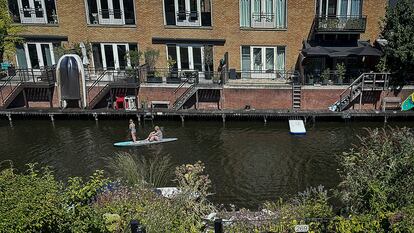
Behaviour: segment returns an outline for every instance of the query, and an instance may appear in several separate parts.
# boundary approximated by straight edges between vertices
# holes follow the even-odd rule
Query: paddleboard
[[[158,141],[153,141],[151,142],[147,140],[138,140],[138,141],[134,143],[133,141],[127,141],[114,143],[114,146],[117,147],[132,147],[143,146],[147,145],[163,143],[176,141],[179,139],[175,138],[163,138],[162,140]]]

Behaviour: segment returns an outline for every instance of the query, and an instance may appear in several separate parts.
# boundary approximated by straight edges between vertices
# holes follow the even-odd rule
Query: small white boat
[[[131,141],[127,141],[114,143],[114,146],[117,147],[135,147],[149,145],[163,143],[171,142],[179,140],[176,138],[163,138],[162,140],[158,141],[157,141],[139,140],[135,142]]]
[[[303,120],[289,120],[290,132],[291,134],[298,135],[302,135],[306,134],[306,129]]]

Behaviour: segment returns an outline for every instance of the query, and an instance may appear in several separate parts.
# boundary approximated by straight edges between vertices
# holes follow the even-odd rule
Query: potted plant
[[[209,80],[212,79],[212,73],[211,69],[213,62],[213,47],[209,45],[205,45],[204,48],[204,60],[206,69],[205,74],[205,79]]]
[[[146,97],[143,97],[141,101],[141,108],[143,109],[147,109],[148,108],[148,104],[146,103],[148,103]]]
[[[170,55],[167,60],[168,71],[168,75],[166,80],[168,84],[169,83],[180,83],[181,81],[179,77],[177,68],[175,67],[176,63],[176,62]]]
[[[314,75],[312,74],[308,74],[308,83],[309,85],[313,85],[314,83]]]
[[[330,75],[330,69],[328,68],[324,70],[321,75],[322,84],[325,85],[329,84],[328,83],[328,82]]]
[[[144,53],[145,64],[147,65],[147,82],[152,83],[162,83],[162,77],[161,79],[159,75],[156,75],[155,68],[155,66],[159,57],[159,50],[153,49],[148,47]]]
[[[346,71],[345,65],[342,63],[338,63],[336,66],[336,72],[338,80],[337,81],[339,85],[342,85],[343,83],[343,81]]]
[[[131,65],[131,67],[127,67],[125,70],[125,74],[127,82],[130,83],[136,83],[138,75],[138,68],[140,64],[140,61],[142,54],[143,53],[137,50],[131,50],[125,55],[125,59],[127,59],[129,58]]]

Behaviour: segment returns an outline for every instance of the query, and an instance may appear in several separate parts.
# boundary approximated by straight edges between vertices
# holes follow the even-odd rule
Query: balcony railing
[[[335,15],[337,16],[315,16],[315,28],[316,32],[321,33],[344,32],[356,32],[361,33],[365,32],[366,28],[367,17],[358,15],[359,16],[346,15],[348,16]]]

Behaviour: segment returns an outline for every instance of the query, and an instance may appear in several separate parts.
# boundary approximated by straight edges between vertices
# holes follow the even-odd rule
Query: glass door
[[[97,0],[97,4],[99,12],[99,20],[100,24],[115,24],[120,25],[124,24],[124,13],[123,9],[124,9],[122,0]]]
[[[42,68],[51,66],[55,64],[55,62],[52,43],[26,43],[24,47],[25,47],[25,51],[27,59],[27,67],[29,68],[36,69],[40,69]]]
[[[251,68],[253,72],[252,73],[252,77],[255,78],[275,78],[276,76],[275,68],[276,60],[275,56],[276,48],[272,47],[251,47],[251,53],[252,61]]]
[[[199,71],[199,77],[204,77],[205,66],[204,57],[204,47],[200,45],[177,45],[173,47],[168,45],[168,56],[171,56],[173,58],[177,57],[177,68],[182,71],[188,70],[189,71]]]
[[[334,16],[339,15],[340,11],[339,12],[340,7],[338,7],[338,1],[340,0],[318,0],[317,3],[317,7],[318,15],[321,16]]]
[[[201,25],[201,21],[200,10],[201,12],[200,4],[200,0],[175,0],[175,11],[177,12],[176,21],[176,25],[179,26],[199,26]]]
[[[45,8],[45,4],[44,0],[18,0],[18,6],[20,10],[19,12],[20,12],[21,23],[36,23],[43,24],[47,22],[47,17]]]
[[[129,51],[129,47],[128,44],[116,44],[102,43],[101,46],[102,65],[104,69],[111,70],[119,70],[119,69],[123,70],[128,66],[130,66],[130,61],[127,55]]]
[[[254,27],[267,28],[271,28],[275,27],[275,9],[274,0],[252,0],[251,2],[252,16],[252,26]]]

